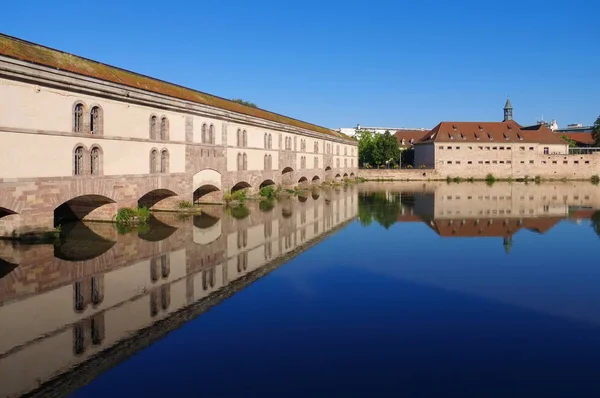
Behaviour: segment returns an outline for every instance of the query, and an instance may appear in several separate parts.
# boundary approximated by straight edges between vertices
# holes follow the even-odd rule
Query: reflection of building
[[[159,338],[184,321],[170,321],[168,326],[151,327],[156,321],[179,315],[183,311],[202,311],[239,290],[356,217],[358,209],[355,187],[351,186],[345,190],[324,189],[305,198],[291,199],[262,211],[255,205],[245,218],[221,217],[222,207],[216,207],[206,214],[183,221],[168,213],[155,213],[162,223],[160,228],[117,236],[113,226],[104,224],[89,224],[88,244],[69,245],[55,252],[53,245],[40,245],[23,250],[0,242],[0,267],[8,266],[9,270],[0,280],[0,323],[11,326],[0,329],[0,382],[5,396],[17,396],[38,387],[38,382],[44,382],[99,354],[126,338],[123,347],[114,358],[98,360],[98,366],[91,366],[98,373],[124,359],[137,344],[147,343],[149,333]],[[101,245],[106,250],[92,258],[81,247],[94,247],[93,242],[113,241],[111,245]],[[75,372],[67,377],[73,380],[86,375]]]

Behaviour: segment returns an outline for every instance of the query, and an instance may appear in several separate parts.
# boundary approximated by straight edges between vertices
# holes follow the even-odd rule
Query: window
[[[337,145],[336,152],[337,155],[341,154],[340,153],[340,149],[339,145]]]
[[[315,142],[314,145],[314,153],[318,153],[318,142]]]
[[[268,135],[266,132],[264,135],[264,148],[267,149],[268,149]]]
[[[491,149],[496,150],[497,150],[497,147],[494,147]]]
[[[238,153],[237,158],[237,170],[239,171],[243,170],[243,162],[242,153]]]
[[[532,151],[534,150],[534,147],[529,147],[529,150]]]
[[[472,164],[472,161],[467,161],[467,164]]]
[[[456,161],[456,164],[461,164],[461,161]]]
[[[498,148],[500,149],[498,150],[503,150],[506,148],[502,146]]]
[[[241,147],[243,142],[242,133],[241,129],[238,129],[237,132],[237,146],[240,147]]]
[[[522,146],[520,147],[519,148],[520,151],[524,151],[525,149],[526,148]]]
[[[90,112],[90,133],[93,134],[100,135],[103,133],[102,130],[102,111],[100,107],[98,106],[93,106]]]
[[[169,156],[168,152],[166,149],[161,151],[161,155],[160,172],[162,173],[166,173],[168,172],[168,168]]]
[[[583,163],[588,164],[591,162],[586,160],[586,161]]]
[[[214,144],[215,144],[215,127],[212,123],[209,128],[209,143]]]
[[[269,154],[268,157],[268,169],[271,170],[272,170],[272,155]]]
[[[318,157],[314,157],[314,168],[317,169],[318,167]]]
[[[490,164],[490,161],[485,161],[485,164]]]
[[[270,133],[268,136],[268,148],[271,149],[272,149],[272,136]]]
[[[344,159],[344,167],[347,168],[347,159]]]
[[[483,150],[483,146],[478,146],[478,150]]]
[[[483,164],[483,161],[478,161],[478,164]]]
[[[347,153],[347,147],[344,147],[344,154],[346,157]]]
[[[473,147],[471,146],[468,147],[469,150],[473,150]]]
[[[247,155],[245,152],[243,155],[243,170],[247,170]]]
[[[93,147],[90,152],[90,170],[92,175],[99,175],[100,173],[100,149],[97,147]]]
[[[447,161],[447,164],[452,164],[452,161]]]
[[[442,150],[445,148],[443,146],[439,146],[439,149]]]
[[[497,164],[497,162],[498,161],[494,160],[493,159],[492,164]]]
[[[242,133],[243,141],[243,147],[247,147],[248,143],[247,145],[247,131],[245,130],[244,129]]]
[[[166,117],[162,117],[161,119],[160,130],[160,139],[163,140],[168,140],[168,133],[169,125],[168,120]]]
[[[551,164],[557,164],[557,161],[555,160],[551,162],[553,163]]]
[[[579,162],[580,161],[576,160],[575,159],[574,164],[579,164]]]
[[[268,167],[268,157],[265,153],[264,158],[264,169],[266,170],[270,169]]]
[[[340,166],[340,159],[338,158],[336,162],[336,167],[339,168]]]
[[[564,159],[563,164],[568,164],[568,162],[569,161],[565,160]]]
[[[153,149],[150,154],[150,173],[156,173],[157,171],[157,163],[158,151],[155,149]]]
[[[501,160],[502,161],[499,161],[500,164],[504,164],[505,162]]]
[[[74,175],[80,175],[84,174],[84,160],[83,162],[84,154],[84,148],[81,146],[79,146],[75,149],[74,154]]]
[[[81,103],[75,104],[73,118],[74,116],[73,123],[73,131],[77,133],[83,133],[84,131],[84,105]]]
[[[549,147],[544,147],[543,149],[543,153],[545,154],[549,154]]]
[[[153,116],[150,117],[150,129],[149,133],[151,141],[152,140],[156,140],[157,136],[157,132],[158,124],[157,117],[153,115]]]
[[[208,141],[208,133],[207,126],[205,123],[202,125],[201,132],[201,139],[202,143],[207,143]]]

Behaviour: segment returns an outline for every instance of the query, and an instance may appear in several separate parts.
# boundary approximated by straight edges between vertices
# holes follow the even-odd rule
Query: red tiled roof
[[[434,230],[439,235],[443,237],[508,237],[513,235],[521,229],[526,229],[540,233],[545,233],[563,219],[555,216],[545,218],[532,218],[524,219],[520,224],[518,219],[511,219],[505,220],[496,218],[494,219],[486,219],[482,218],[478,219],[457,220],[439,219],[427,222],[428,226]]]
[[[398,130],[394,133],[400,147],[410,147],[411,138],[415,144],[425,137],[425,136],[429,134],[429,130],[405,130]],[[406,140],[403,146],[402,144],[402,139]]]
[[[557,134],[559,136],[564,134],[564,135],[580,144],[587,145],[593,145],[595,142],[591,132],[562,132]]]
[[[247,106],[219,97],[163,81],[91,60],[5,35],[0,34],[0,55],[52,68],[82,75],[176,98],[214,107],[267,120],[297,127],[355,142],[352,138],[340,132],[257,108]]]
[[[556,144],[567,145],[558,135],[553,133],[548,127],[539,125],[527,127],[523,127],[514,121],[510,120],[505,122],[442,122],[432,129],[419,143],[440,142],[472,142],[501,143],[505,142],[514,143],[529,143]]]

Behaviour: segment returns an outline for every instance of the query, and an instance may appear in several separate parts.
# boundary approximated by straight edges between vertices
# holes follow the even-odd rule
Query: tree
[[[591,218],[591,225],[594,230],[594,231],[600,238],[600,211],[595,211]]]
[[[599,115],[594,124],[594,126],[592,132],[592,136],[594,139],[594,146],[598,147],[599,145],[600,147],[600,117]]]
[[[241,99],[233,99],[230,101],[244,105],[250,107],[257,108],[257,105],[251,102],[248,102]]]
[[[374,137],[374,133],[368,131],[362,130],[364,131],[357,131],[358,144],[359,162],[360,165],[369,164],[374,164],[373,154],[374,144],[375,146]]]
[[[364,226],[369,226],[374,221],[375,221],[386,229],[389,229],[393,224],[397,222],[401,209],[401,203],[400,196],[397,192],[388,196],[383,192],[377,192],[375,193],[366,193],[359,197],[358,208],[359,222]]]
[[[377,134],[367,131],[357,132],[359,144],[359,164],[374,164],[378,166],[389,161],[393,164],[396,164],[400,159],[400,152],[396,138],[387,131],[383,134]]]
[[[577,146],[577,142],[569,137],[565,134],[563,134],[560,136],[571,148]]]

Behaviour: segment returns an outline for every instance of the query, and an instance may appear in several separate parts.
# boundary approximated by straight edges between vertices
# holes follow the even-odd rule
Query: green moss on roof
[[[336,137],[350,141],[354,141],[343,133],[257,108],[247,106],[222,98],[180,86],[80,57],[8,36],[0,34],[0,55],[74,73],[152,92],[217,108],[251,116],[266,120],[289,125]]]

